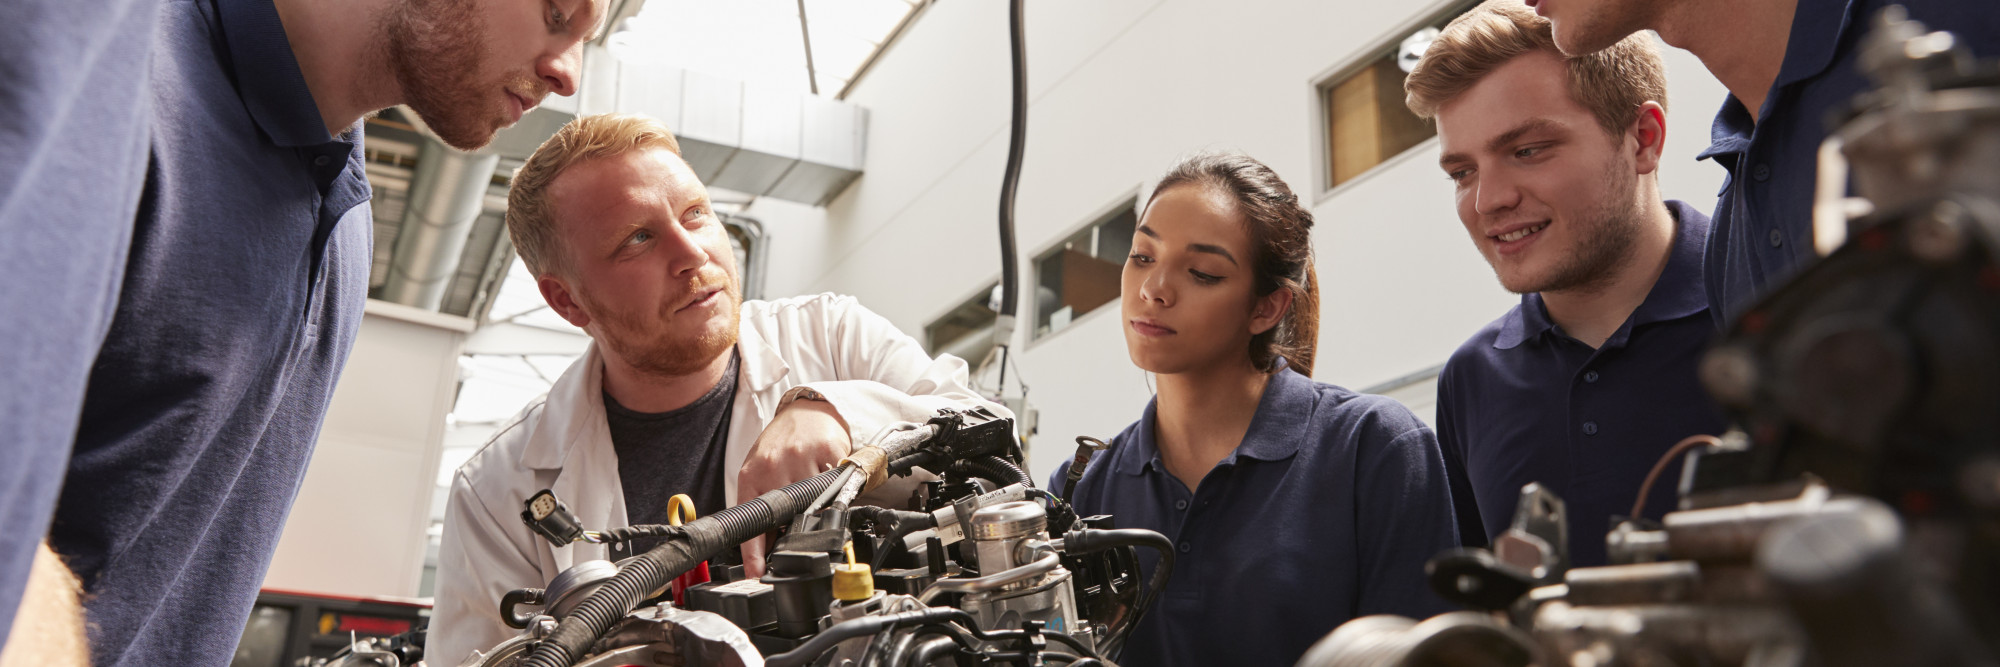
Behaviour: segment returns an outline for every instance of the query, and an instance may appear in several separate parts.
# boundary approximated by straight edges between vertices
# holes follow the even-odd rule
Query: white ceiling
[[[648,0],[639,14],[614,27],[607,43],[619,58],[636,62],[654,62],[744,82],[802,92],[811,92],[802,27],[809,33],[819,95],[833,97],[841,93],[866,62],[889,39],[904,20],[924,0],[803,0],[804,22],[800,17],[801,0]]]

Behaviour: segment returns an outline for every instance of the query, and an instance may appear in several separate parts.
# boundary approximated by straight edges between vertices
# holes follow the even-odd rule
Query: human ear
[[[537,279],[537,287],[548,305],[567,322],[579,328],[584,328],[591,322],[590,317],[576,301],[564,280],[552,274],[544,274]]]
[[[1250,321],[1250,332],[1253,336],[1262,334],[1278,325],[1288,312],[1293,300],[1293,294],[1290,290],[1281,288],[1273,291],[1269,294],[1257,298],[1255,308],[1252,313]]]
[[[1642,175],[1654,173],[1659,167],[1666,133],[1663,107],[1656,101],[1646,101],[1640,107],[1639,112],[1628,130],[1628,134],[1635,140],[1634,154],[1636,173]]]

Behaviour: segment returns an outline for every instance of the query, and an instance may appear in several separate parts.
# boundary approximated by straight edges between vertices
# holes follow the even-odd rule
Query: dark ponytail
[[[1312,375],[1318,328],[1318,288],[1311,241],[1312,215],[1282,179],[1266,165],[1246,155],[1205,153],[1182,160],[1161,179],[1147,202],[1173,187],[1192,184],[1210,187],[1230,195],[1247,224],[1254,255],[1252,260],[1255,294],[1261,297],[1283,288],[1294,295],[1289,310],[1277,326],[1252,338],[1249,352],[1253,363],[1260,371],[1270,371],[1279,357],[1285,358],[1291,368],[1303,375]]]

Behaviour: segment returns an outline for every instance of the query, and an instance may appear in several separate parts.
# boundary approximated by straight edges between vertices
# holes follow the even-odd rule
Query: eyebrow
[[[1190,251],[1218,255],[1236,265],[1240,266],[1236,258],[1225,248],[1219,245],[1196,243],[1192,243],[1187,246]],[[1159,241],[1159,235],[1147,226],[1142,224],[1136,228],[1137,232]]]
[[[1532,118],[1488,141],[1485,149],[1489,152],[1499,152],[1528,134],[1539,131],[1559,132],[1566,128],[1561,123],[1545,118]],[[1468,156],[1462,153],[1450,153],[1441,156],[1439,160],[1440,166],[1469,160]]]

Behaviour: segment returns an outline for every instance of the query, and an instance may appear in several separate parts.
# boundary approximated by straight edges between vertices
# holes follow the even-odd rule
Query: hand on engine
[[[786,405],[777,412],[753,445],[738,475],[736,504],[746,502],[764,493],[807,478],[831,468],[852,451],[853,441],[845,421],[831,403],[801,398]],[[765,563],[763,538],[759,537],[742,544],[742,552],[745,574],[748,578],[761,576]]]

